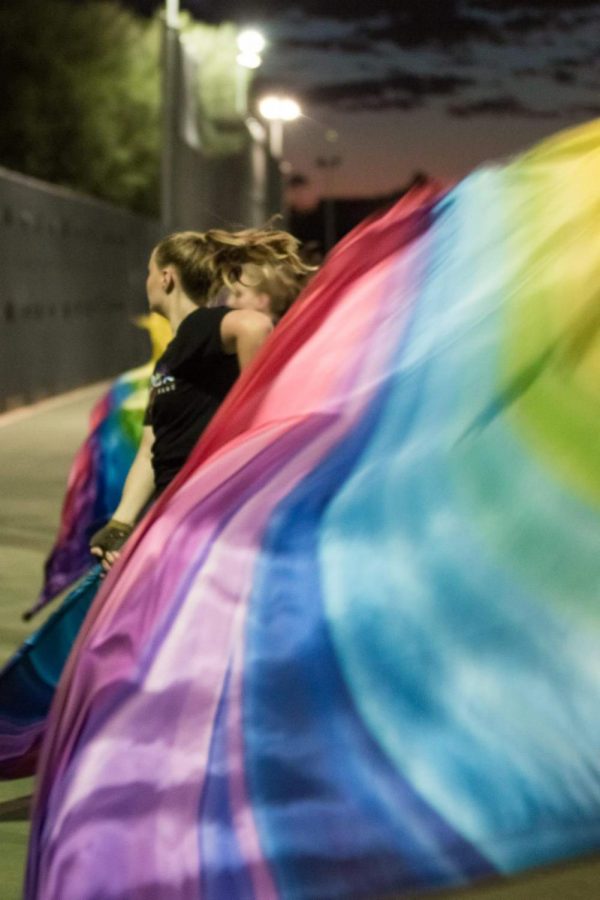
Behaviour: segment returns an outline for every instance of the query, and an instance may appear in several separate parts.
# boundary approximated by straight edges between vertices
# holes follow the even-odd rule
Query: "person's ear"
[[[162,286],[163,290],[166,294],[170,294],[173,290],[175,286],[175,281],[173,273],[170,268],[165,268],[162,272]]]

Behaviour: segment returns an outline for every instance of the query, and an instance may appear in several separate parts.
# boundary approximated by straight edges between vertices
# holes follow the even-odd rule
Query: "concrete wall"
[[[159,224],[97,201],[0,169],[0,411],[115,375],[142,362],[149,355],[147,337],[130,323],[132,317],[146,310],[145,285],[147,258],[160,233]]]

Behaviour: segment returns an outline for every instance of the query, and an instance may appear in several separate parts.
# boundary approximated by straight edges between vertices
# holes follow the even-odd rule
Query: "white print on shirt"
[[[176,379],[172,376],[156,372],[151,377],[150,383],[153,396],[154,395],[162,395],[175,390],[176,388]]]

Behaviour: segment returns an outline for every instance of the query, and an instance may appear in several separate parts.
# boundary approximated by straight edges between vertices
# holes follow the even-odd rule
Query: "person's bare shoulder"
[[[269,316],[259,311],[248,309],[232,310],[223,317],[221,324],[221,338],[224,350],[229,353],[235,353],[240,338],[266,339],[273,329],[273,324]]]

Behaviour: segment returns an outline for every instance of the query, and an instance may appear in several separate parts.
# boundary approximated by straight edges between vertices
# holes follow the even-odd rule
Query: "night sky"
[[[317,188],[332,188],[341,195],[385,192],[403,184],[417,169],[447,181],[458,178],[485,159],[503,158],[564,127],[600,116],[600,7],[597,0],[465,0],[459,3],[452,0],[300,0],[286,5],[273,0],[182,0],[181,6],[202,21],[230,19],[260,28],[269,40],[260,77],[263,84],[287,90],[301,102],[307,117],[287,127],[285,153],[294,170],[307,176]],[[319,183],[323,176],[315,166],[316,156],[335,153],[343,159],[334,185]],[[126,4],[146,13],[163,4],[148,0],[131,0]],[[339,131],[337,145],[328,145],[324,138],[326,127]]]

